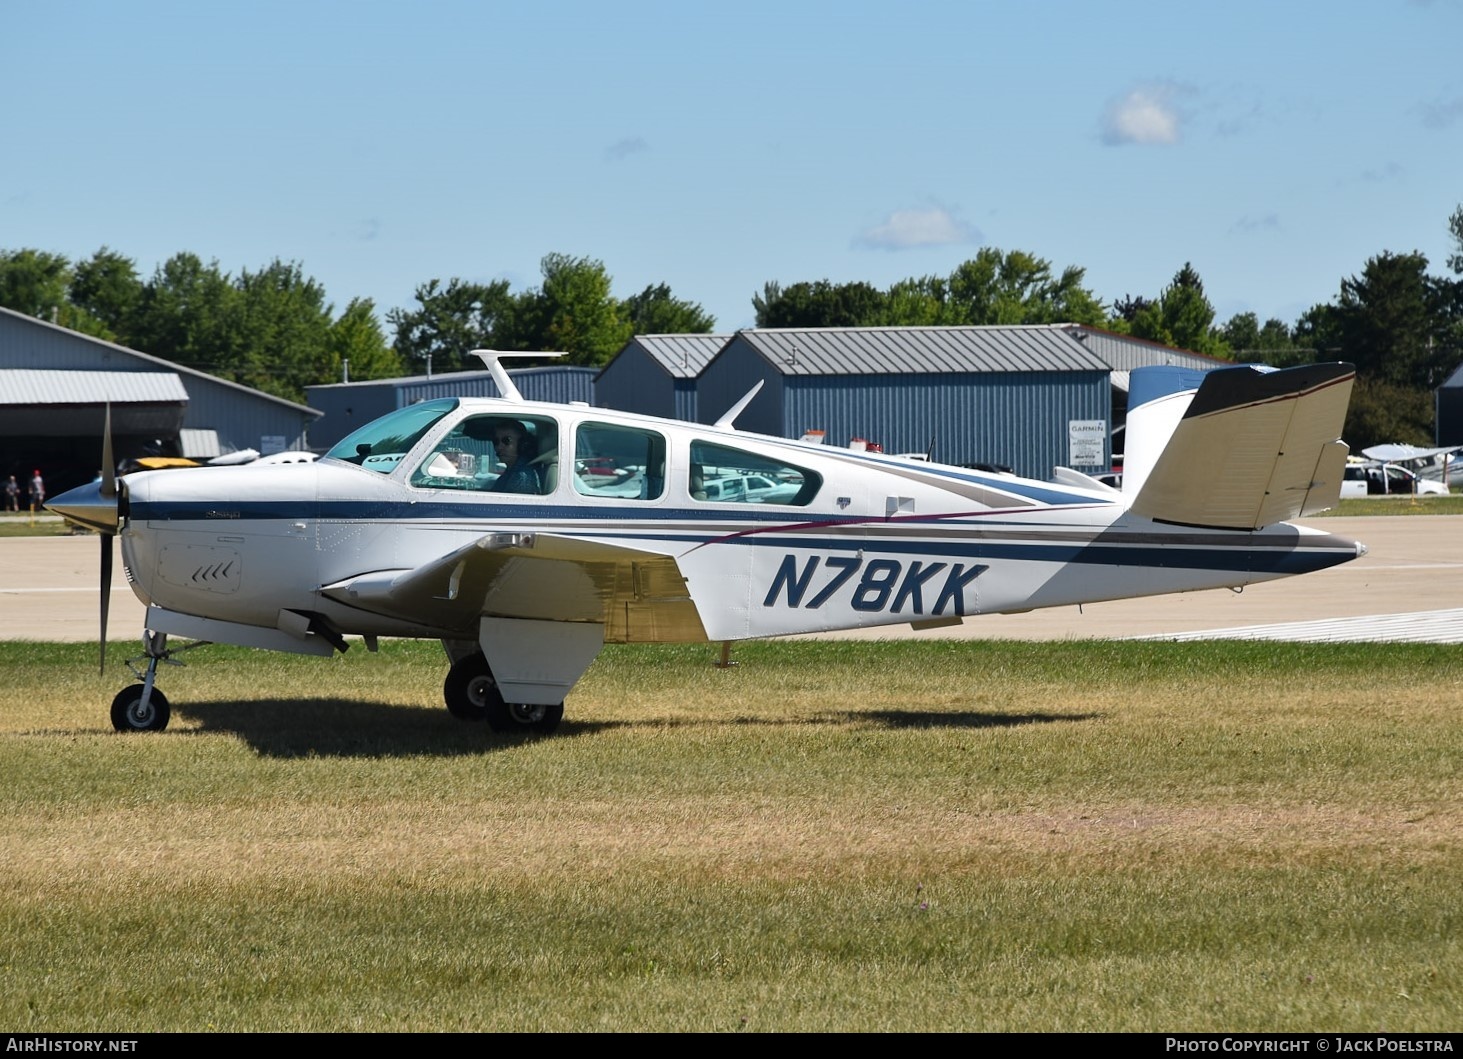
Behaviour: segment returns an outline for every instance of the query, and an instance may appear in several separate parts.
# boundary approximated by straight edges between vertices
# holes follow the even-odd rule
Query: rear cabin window
[[[688,481],[688,491],[692,500],[710,503],[750,503],[805,506],[812,502],[822,485],[821,476],[814,472],[764,456],[725,446],[698,441],[691,444],[691,464]]]
[[[583,496],[617,500],[656,500],[665,494],[666,439],[656,431],[586,421],[580,425],[576,433],[574,457],[573,489]]]

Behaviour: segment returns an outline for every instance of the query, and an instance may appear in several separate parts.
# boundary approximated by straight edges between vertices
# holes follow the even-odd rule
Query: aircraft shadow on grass
[[[201,734],[233,734],[258,753],[271,758],[332,757],[446,757],[482,755],[517,747],[544,737],[544,733],[497,733],[485,725],[462,725],[439,709],[354,701],[340,698],[266,699],[243,703],[227,700],[195,701],[175,712],[178,717],[198,723]],[[716,727],[846,727],[851,729],[960,729],[981,730],[1099,719],[1101,714],[1011,713],[959,710],[948,712],[913,709],[908,710],[830,711],[803,717],[769,718],[733,714],[690,718],[565,722],[555,732],[558,737],[585,737],[619,729],[706,729]]]

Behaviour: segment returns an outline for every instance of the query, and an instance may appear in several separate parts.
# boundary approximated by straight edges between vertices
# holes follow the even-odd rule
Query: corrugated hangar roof
[[[710,334],[688,333],[679,334],[637,335],[631,340],[640,346],[673,378],[695,378],[732,336],[727,334]]]
[[[44,369],[0,369],[0,404],[29,405],[70,405],[152,403],[188,403],[188,394],[179,376],[175,373]]]
[[[795,329],[745,329],[737,334],[785,375],[834,375],[963,372],[1014,372],[1068,370],[1109,371],[1109,364],[1065,330],[1045,325],[1012,326],[843,328]]]
[[[1134,368],[1156,364],[1177,365],[1205,370],[1220,366],[1227,366],[1232,363],[1213,356],[1167,346],[1159,342],[1116,333],[1099,328],[1070,324],[1058,325],[1111,365],[1115,373],[1126,373]]]

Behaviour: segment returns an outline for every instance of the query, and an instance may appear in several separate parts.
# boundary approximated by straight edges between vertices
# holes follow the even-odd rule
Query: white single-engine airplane
[[[1064,467],[1042,481],[738,431],[732,424],[756,387],[713,426],[522,397],[495,352],[479,350],[503,397],[437,399],[399,409],[353,432],[314,463],[112,473],[110,432],[103,443],[104,480],[69,491],[46,505],[69,520],[102,533],[103,642],[113,536],[120,536],[128,581],[146,607],[142,655],[127,662],[137,680],[112,701],[111,720],[120,731],[162,730],[171,708],[155,681],[158,665],[184,650],[216,642],[327,656],[358,636],[373,651],[380,637],[440,639],[449,661],[443,694],[450,713],[500,732],[550,733],[563,718],[564,700],[607,642],[711,642],[892,625],[938,628],[978,615],[1249,584],[1324,569],[1365,554],[1362,543],[1286,521],[1336,505],[1348,449],[1339,436],[1355,373],[1349,364],[1327,363],[1277,370],[1243,365],[1199,374],[1168,367],[1133,371],[1122,492]]]

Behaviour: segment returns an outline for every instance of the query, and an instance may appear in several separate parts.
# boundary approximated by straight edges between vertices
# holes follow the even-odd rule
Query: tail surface
[[[1325,510],[1337,505],[1348,449],[1340,437],[1355,376],[1354,365],[1336,362],[1277,369],[1250,364],[1203,371],[1166,366],[1143,367],[1132,371],[1122,486],[1133,513],[1159,521],[1196,526],[1249,530]]]

